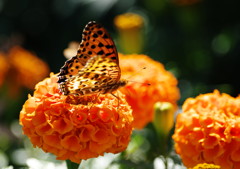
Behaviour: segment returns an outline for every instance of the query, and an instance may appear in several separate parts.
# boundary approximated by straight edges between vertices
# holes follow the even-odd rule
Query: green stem
[[[75,163],[69,160],[66,160],[67,168],[68,169],[78,169],[80,165],[80,164]]]
[[[169,168],[168,167],[168,160],[166,156],[161,157],[163,158],[164,166],[165,164],[165,169]]]

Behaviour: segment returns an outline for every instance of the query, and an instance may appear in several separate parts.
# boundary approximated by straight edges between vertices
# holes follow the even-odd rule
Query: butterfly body
[[[86,95],[96,93],[104,94],[108,93],[112,93],[113,92],[121,87],[125,86],[127,83],[127,81],[125,80],[121,80],[116,83],[106,85],[104,84],[100,84],[98,85],[102,87],[98,87],[89,88],[81,89],[76,89],[76,93],[73,94],[77,95]],[[67,94],[69,94],[68,92]]]
[[[81,43],[77,55],[65,62],[64,66],[60,69],[59,78],[58,82],[60,91],[65,95],[73,94],[76,95],[86,95],[96,93],[106,94],[107,93],[111,93],[118,89],[118,88],[126,85],[128,81],[120,79],[121,75],[121,71],[119,65],[118,54],[115,46],[113,41],[104,28],[100,25],[93,21],[87,24],[83,32],[82,42]]]

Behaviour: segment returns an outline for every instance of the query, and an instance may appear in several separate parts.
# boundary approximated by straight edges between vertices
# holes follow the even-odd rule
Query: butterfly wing
[[[81,42],[78,50],[77,55],[66,61],[64,65],[60,70],[58,83],[60,84],[60,89],[62,93],[66,93],[67,88],[66,90],[65,83],[67,80],[73,76],[79,76],[78,73],[85,66],[89,59],[97,55],[100,55],[110,59],[111,61],[115,62],[118,67],[119,71],[119,75],[118,80],[120,77],[120,72],[118,56],[116,48],[114,43],[104,27],[94,21],[90,21],[86,26],[82,34],[82,42]]]
[[[77,56],[81,56],[81,54],[91,57],[98,55],[104,55],[110,57],[115,60],[115,61],[118,65],[118,57],[116,48],[114,42],[106,30],[103,26],[99,24],[94,21],[92,21],[88,23],[85,28],[82,35],[82,41],[79,47],[78,51]]]
[[[66,83],[67,94],[72,94],[85,95],[104,91],[109,85],[116,84],[117,81],[118,83],[120,70],[118,65],[117,64],[114,59],[108,58],[110,57],[99,55],[97,55],[93,57],[89,59],[89,60],[83,68],[83,69],[79,71],[78,75],[74,76],[71,77]]]

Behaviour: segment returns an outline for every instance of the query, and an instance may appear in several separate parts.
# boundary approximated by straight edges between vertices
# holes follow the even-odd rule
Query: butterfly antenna
[[[111,95],[117,98],[118,100],[118,109],[119,107],[120,103],[120,99],[117,92],[117,95],[116,95],[111,92]]]
[[[148,67],[143,67],[143,68],[137,71],[131,75],[126,78],[126,79],[129,79],[134,76],[138,73],[147,68]],[[149,83],[145,83],[134,81],[130,81],[128,80],[128,82],[140,83],[141,84],[148,85],[152,85]]]
[[[142,67],[144,68],[140,69],[132,74],[125,79],[129,79],[137,74],[143,70],[147,68],[146,67]]]
[[[129,82],[138,83],[149,86],[152,84],[150,83],[146,83],[135,81],[127,81]]]

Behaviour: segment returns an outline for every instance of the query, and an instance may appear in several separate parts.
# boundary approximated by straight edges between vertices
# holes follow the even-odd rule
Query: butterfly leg
[[[114,95],[111,91],[111,95],[112,95],[118,99],[118,109],[120,104],[120,99],[117,95],[118,95],[118,92],[116,96],[115,93]]]
[[[88,111],[90,111],[90,110],[94,104],[94,102],[96,102],[101,93],[98,93],[98,94],[94,100],[92,102]]]

